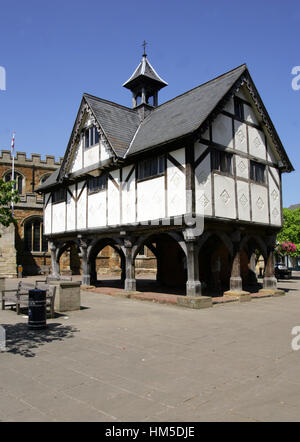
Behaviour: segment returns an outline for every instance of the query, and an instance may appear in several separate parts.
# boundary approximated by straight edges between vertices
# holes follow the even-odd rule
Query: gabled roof
[[[123,85],[125,87],[129,89],[130,89],[135,86],[135,84],[144,78],[149,79],[157,84],[158,88],[160,89],[168,85],[167,84],[160,76],[159,76],[146,57],[145,53],[142,59],[138,66],[132,75]]]
[[[248,90],[275,145],[277,152],[281,159],[285,172],[294,170],[277,133],[251,78],[246,65],[244,64],[173,99],[151,110],[145,119],[141,121],[138,111],[88,94],[84,94],[67,149],[61,167],[42,185],[37,189],[45,191],[46,187],[51,187],[65,176],[67,166],[72,156],[73,139],[79,129],[79,123],[84,105],[88,107],[94,116],[97,124],[112,150],[117,158],[129,158],[140,153],[187,136],[197,133],[207,125],[209,121],[214,119],[230,97],[243,83],[247,84]],[[146,67],[142,65],[142,61],[133,75],[126,83],[139,76],[142,72],[146,73]],[[146,66],[150,66],[156,77],[157,75],[148,61]]]
[[[137,113],[132,109],[120,105],[85,93],[83,96],[90,107],[94,115],[102,129],[110,145],[116,154],[118,156],[123,157],[140,123],[140,119]]]
[[[197,130],[238,79],[247,69],[246,65],[243,65],[217,78],[195,88],[155,108],[141,124],[137,133],[127,152],[126,157],[142,151],[154,146],[169,142],[178,138],[192,133]]]

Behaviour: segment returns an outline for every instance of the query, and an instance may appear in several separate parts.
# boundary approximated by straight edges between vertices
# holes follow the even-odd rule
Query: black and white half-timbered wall
[[[136,289],[135,258],[143,246],[148,246],[157,258],[157,279],[165,284],[175,285],[186,284],[186,296],[194,297],[217,292],[241,293],[255,282],[255,252],[259,251],[265,260],[264,289],[276,291],[273,254],[276,234],[282,225],[282,206],[281,173],[291,172],[293,168],[247,69],[246,64],[158,106],[158,91],[167,85],[158,75],[144,55],[140,64],[124,86],[132,91],[133,109],[84,93],[61,167],[38,189],[44,196],[44,219],[45,233],[50,242],[53,275],[59,277],[59,258],[68,245],[76,244],[80,251],[84,285],[92,284],[96,280],[95,262],[98,252],[110,244],[120,255],[125,290]],[[204,215],[204,229],[196,229],[187,219],[193,220]]]

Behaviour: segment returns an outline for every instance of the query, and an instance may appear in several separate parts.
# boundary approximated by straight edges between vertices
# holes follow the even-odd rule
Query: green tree
[[[300,208],[294,210],[288,209],[283,209],[283,225],[281,230],[277,236],[277,241],[280,243],[287,242],[291,242],[296,245],[297,249],[296,255],[300,255]]]
[[[0,180],[0,222],[3,226],[7,227],[12,223],[16,224],[16,221],[12,214],[11,207],[11,203],[16,204],[20,199],[18,191],[15,190],[15,182],[13,181],[4,182],[1,178]]]

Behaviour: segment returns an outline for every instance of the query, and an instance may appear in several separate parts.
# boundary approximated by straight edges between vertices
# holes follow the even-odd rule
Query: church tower
[[[136,69],[132,75],[123,85],[127,89],[131,90],[132,94],[132,102],[133,108],[148,110],[152,109],[158,105],[158,91],[168,84],[159,76],[151,65],[147,58],[145,51],[145,47],[146,43],[144,41],[144,52],[141,61]]]

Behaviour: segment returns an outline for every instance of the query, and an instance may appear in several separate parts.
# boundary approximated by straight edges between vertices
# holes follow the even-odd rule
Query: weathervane
[[[144,40],[143,44],[142,45],[144,49],[144,51],[143,56],[144,56],[148,55],[146,53],[146,47],[148,43]]]

